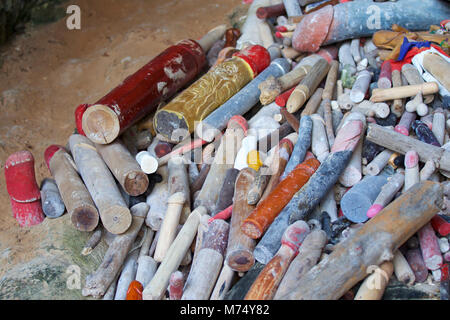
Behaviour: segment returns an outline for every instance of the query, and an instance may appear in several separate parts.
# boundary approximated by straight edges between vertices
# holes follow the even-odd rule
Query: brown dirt
[[[229,16],[238,10],[246,10],[241,0],[214,1],[202,0],[154,0],[150,1],[140,0],[81,0],[70,2],[81,7],[82,30],[67,30],[65,19],[52,24],[28,29],[26,33],[18,36],[0,51],[0,96],[0,167],[0,260],[4,266],[0,270],[0,278],[9,266],[29,260],[38,241],[32,229],[20,229],[12,215],[3,173],[5,160],[10,154],[20,150],[28,150],[34,153],[37,182],[49,176],[43,157],[44,150],[51,144],[65,145],[75,126],[73,113],[80,103],[93,103],[107,93],[127,77],[169,46],[185,38],[197,39],[213,27],[223,23],[230,25]]]

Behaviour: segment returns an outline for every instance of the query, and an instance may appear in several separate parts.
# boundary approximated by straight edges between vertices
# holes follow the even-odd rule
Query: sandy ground
[[[219,1],[197,0],[81,0],[70,2],[81,6],[81,30],[67,30],[65,19],[49,25],[29,28],[26,33],[18,36],[0,50],[0,103],[0,187],[0,262],[0,277],[9,266],[28,260],[36,245],[36,237],[31,229],[20,229],[12,215],[4,178],[4,163],[9,154],[22,150],[29,150],[34,154],[37,182],[50,175],[44,163],[43,153],[50,144],[65,145],[74,128],[74,110],[80,103],[94,103],[122,81],[127,76],[133,73],[166,48],[184,38],[198,39],[211,28],[223,23],[230,25],[229,16],[239,8],[244,11],[247,6],[242,4],[242,0],[223,0]]]

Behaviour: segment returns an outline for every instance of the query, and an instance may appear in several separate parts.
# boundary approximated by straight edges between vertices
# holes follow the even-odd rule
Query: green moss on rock
[[[91,234],[79,232],[71,224],[70,218],[67,214],[57,219],[47,219],[40,225],[33,227],[30,232],[34,234],[39,242],[38,249],[33,251],[30,260],[9,269],[0,280],[0,300],[75,300],[86,299],[81,293],[86,277],[97,269],[107,249],[106,243],[101,242],[89,256],[82,256],[81,251]],[[80,271],[79,278],[79,288],[74,289],[67,285],[69,278],[75,275],[68,270],[74,267]]]

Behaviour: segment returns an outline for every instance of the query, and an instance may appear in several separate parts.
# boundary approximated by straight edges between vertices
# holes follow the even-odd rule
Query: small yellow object
[[[263,164],[263,163],[261,159],[260,154],[257,150],[252,150],[248,153],[247,158],[247,162],[248,166],[256,171],[258,171]]]

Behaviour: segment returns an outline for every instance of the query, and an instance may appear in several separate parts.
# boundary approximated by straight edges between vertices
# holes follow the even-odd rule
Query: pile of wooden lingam
[[[41,193],[35,181],[32,154],[23,151],[10,157],[4,167],[14,215],[23,227],[39,223],[45,218],[57,218],[67,210],[76,229],[93,234],[82,254],[89,254],[101,239],[110,236],[109,248],[98,270],[86,278],[82,295],[108,299],[258,299],[382,299],[389,281],[395,279],[412,290],[424,290],[448,300],[448,276],[450,219],[447,204],[450,165],[449,120],[450,60],[448,52],[449,7],[441,1],[406,1],[370,3],[362,1],[286,1],[254,0],[241,28],[216,27],[198,41],[184,40],[165,50],[95,104],[82,104],[75,110],[77,133],[71,136],[66,147],[50,146],[44,155],[53,178],[43,181]],[[388,19],[373,28],[373,5]]]

